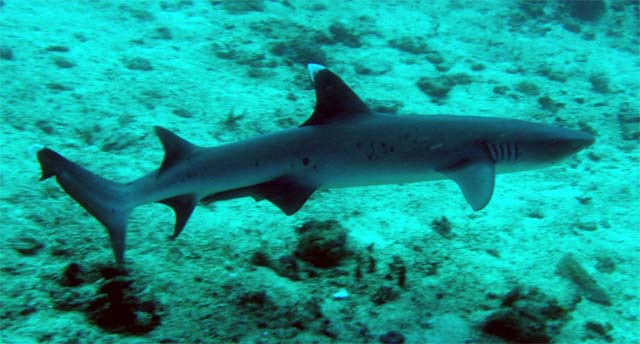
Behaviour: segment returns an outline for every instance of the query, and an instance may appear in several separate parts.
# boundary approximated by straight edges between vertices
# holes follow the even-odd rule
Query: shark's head
[[[506,144],[489,144],[488,147],[490,152],[496,161],[510,161],[514,163],[512,168],[518,170],[543,167],[564,159],[595,143],[595,137],[591,134],[587,132],[537,124],[527,123],[527,130],[523,130],[519,133],[514,133],[512,143]]]

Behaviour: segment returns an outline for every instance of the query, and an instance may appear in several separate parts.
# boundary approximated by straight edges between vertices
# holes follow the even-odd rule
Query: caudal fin
[[[126,185],[111,181],[96,175],[69,160],[52,150],[46,148],[41,150],[37,154],[42,170],[41,180],[55,176],[57,181],[64,190],[107,228],[109,234],[114,255],[118,264],[122,264],[124,259],[126,228],[129,214],[131,210],[131,203],[129,199]]]

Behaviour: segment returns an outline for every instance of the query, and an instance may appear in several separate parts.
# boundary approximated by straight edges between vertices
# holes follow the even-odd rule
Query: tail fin
[[[129,214],[132,210],[128,196],[126,185],[111,181],[96,175],[69,160],[52,150],[46,148],[41,150],[37,154],[42,170],[42,180],[55,176],[57,181],[64,190],[107,228],[109,234],[114,255],[118,264],[122,264],[124,259],[126,228]]]

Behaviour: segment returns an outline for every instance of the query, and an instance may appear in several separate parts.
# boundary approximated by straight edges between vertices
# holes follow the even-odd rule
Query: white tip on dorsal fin
[[[368,117],[372,112],[366,105],[340,78],[324,66],[316,64],[308,64],[307,68],[315,89],[316,97],[316,104],[312,116],[300,126],[319,125],[351,120]]]
[[[314,81],[315,83],[315,75],[322,70],[326,69],[326,67],[318,64],[316,64],[311,63],[307,65],[307,70],[308,68],[309,75],[313,83]]]

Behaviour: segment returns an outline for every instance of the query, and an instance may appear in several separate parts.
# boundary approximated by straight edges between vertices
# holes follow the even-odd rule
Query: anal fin
[[[175,239],[181,232],[183,230],[198,202],[196,195],[192,194],[186,194],[177,196],[159,201],[159,202],[169,206],[174,210],[176,219],[175,222],[174,232],[170,239]]]

